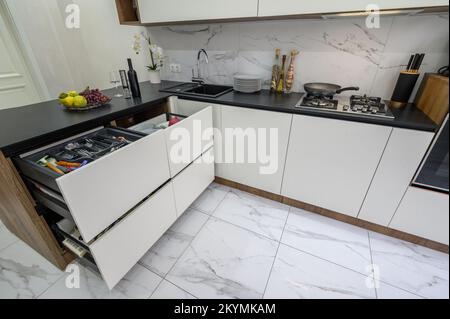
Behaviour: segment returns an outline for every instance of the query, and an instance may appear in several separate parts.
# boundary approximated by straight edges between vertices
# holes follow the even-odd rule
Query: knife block
[[[400,108],[406,106],[413,91],[420,74],[418,73],[406,71],[402,71],[399,76],[393,93],[391,99],[390,106],[394,108]]]
[[[418,92],[415,102],[417,108],[421,110],[434,122],[438,125],[442,123],[449,111],[449,78],[438,74],[429,73],[425,73],[425,75]]]

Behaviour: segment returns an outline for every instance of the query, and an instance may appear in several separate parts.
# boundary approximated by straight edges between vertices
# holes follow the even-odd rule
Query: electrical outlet
[[[181,65],[179,64],[175,64],[173,63],[169,65],[170,72],[175,73],[181,73]]]

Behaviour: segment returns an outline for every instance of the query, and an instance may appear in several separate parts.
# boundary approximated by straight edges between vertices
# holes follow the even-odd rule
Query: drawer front
[[[131,144],[126,147],[99,159],[85,167],[57,179],[57,183],[59,188],[84,240],[88,242],[132,208],[143,199],[163,184],[170,178],[166,148],[163,132],[158,132],[141,139]]]
[[[212,107],[209,106],[201,111],[196,113],[177,124],[165,130],[171,177],[175,176],[213,145],[212,122]],[[207,134],[208,130],[212,134]]]
[[[449,243],[449,195],[419,188],[413,187],[409,187],[402,201],[389,226],[389,227],[448,245]]]
[[[172,224],[176,219],[176,211],[175,207],[172,183],[170,181],[168,184],[145,202],[92,244],[89,247],[97,265],[105,281],[110,289],[114,287],[164,233]]]
[[[214,148],[212,148],[196,160],[188,167],[173,179],[176,206],[177,208],[178,216],[182,215],[183,213],[195,200],[213,181],[215,177],[214,162]]]

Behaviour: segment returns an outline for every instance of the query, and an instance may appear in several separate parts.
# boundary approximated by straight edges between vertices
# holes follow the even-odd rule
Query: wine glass
[[[118,97],[123,97],[123,95],[119,93],[118,88],[118,84],[121,83],[120,77],[118,71],[111,71],[109,74],[110,83],[115,87],[117,93],[113,96]]]

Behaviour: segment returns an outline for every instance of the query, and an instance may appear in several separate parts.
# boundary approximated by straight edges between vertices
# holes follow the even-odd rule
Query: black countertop
[[[149,82],[141,83],[141,89],[142,97],[138,99],[113,98],[110,105],[86,112],[68,112],[54,100],[16,108],[0,110],[0,148],[6,156],[12,156],[24,151],[50,143],[56,140],[65,138],[108,123],[115,119],[138,113],[163,102],[172,94],[158,91],[174,85],[178,82],[163,81],[161,85],[151,84]],[[412,105],[400,110],[393,109],[395,120],[371,118],[352,117],[344,114],[327,112],[323,113],[296,108],[295,106],[302,97],[302,93],[294,93],[287,95],[278,95],[265,90],[259,93],[251,94],[231,92],[216,98],[179,96],[185,99],[242,107],[289,113],[316,116],[361,122],[427,131],[435,131],[437,127],[424,113]],[[112,97],[115,90],[106,90],[106,94]]]
[[[53,100],[21,107],[0,110],[0,148],[6,156],[15,155],[19,152],[27,150],[31,147],[38,147],[58,139],[62,139],[102,125],[105,125],[116,119],[144,111],[150,107],[164,102],[171,94],[159,92],[160,85],[153,85],[148,82],[141,83],[141,93],[142,97],[138,99],[131,99],[117,98],[113,97],[115,93],[113,89],[104,91],[105,94],[113,98],[109,105],[96,109],[84,112],[72,112],[65,110],[63,106],[59,105],[57,100]]]
[[[438,127],[430,118],[412,104],[408,104],[405,108],[399,109],[391,109],[396,119],[389,119],[378,117],[370,117],[338,112],[322,111],[315,109],[308,110],[303,108],[301,109],[295,106],[303,96],[303,93],[293,93],[286,95],[282,95],[274,94],[267,90],[253,94],[248,94],[236,92],[231,92],[217,98],[199,97],[186,96],[180,95],[180,98],[185,99],[235,106],[288,113],[293,114],[298,114],[329,118],[374,124],[425,131],[435,131]]]

